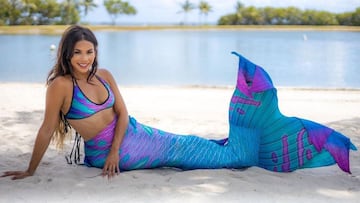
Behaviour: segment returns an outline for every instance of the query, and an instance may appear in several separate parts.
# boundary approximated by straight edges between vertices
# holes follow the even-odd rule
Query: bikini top
[[[113,93],[108,83],[97,75],[95,75],[98,80],[103,84],[106,89],[108,93],[108,97],[107,98],[103,103],[99,104],[96,103],[90,100],[82,91],[76,81],[77,80],[73,80],[73,92],[71,106],[69,110],[64,116],[67,119],[81,119],[89,117],[95,114],[100,111],[113,107],[113,106],[115,102],[115,98]]]

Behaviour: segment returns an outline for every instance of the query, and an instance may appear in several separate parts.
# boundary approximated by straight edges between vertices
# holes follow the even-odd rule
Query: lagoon
[[[304,30],[300,31],[232,30],[142,30],[117,32],[109,31],[95,31],[99,44],[99,65],[110,70],[120,85],[189,85],[226,86],[235,84],[237,71],[238,58],[230,53],[236,51],[265,69],[271,76],[275,86],[321,88],[360,88],[360,32],[336,31],[314,31]],[[0,82],[45,82],[48,71],[54,63],[56,52],[49,49],[52,44],[57,45],[60,39],[60,35],[0,35]]]

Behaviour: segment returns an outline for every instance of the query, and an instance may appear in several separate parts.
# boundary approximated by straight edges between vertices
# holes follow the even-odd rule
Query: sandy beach
[[[319,168],[298,170],[291,173],[275,173],[256,167],[237,170],[222,169],[218,170],[203,170],[181,171],[173,169],[136,170],[122,173],[113,179],[109,180],[100,176],[100,169],[90,168],[83,166],[68,165],[63,157],[71,150],[72,140],[68,140],[64,151],[57,150],[52,144],[45,155],[34,176],[23,180],[13,181],[8,178],[0,178],[0,202],[166,202],[313,202],[360,202],[360,151],[350,151],[350,161],[352,174],[347,174],[340,170],[337,165]],[[228,104],[233,91],[233,87],[208,87],[126,86],[120,88],[130,114],[140,122],[168,131],[183,134],[194,134],[208,138],[222,138],[228,135]],[[45,84],[0,83],[0,173],[9,170],[25,170],[31,155],[35,137],[43,117],[45,97]],[[316,89],[278,88],[279,106],[283,114],[309,119],[329,126],[351,138],[356,147],[360,148],[360,90],[348,89]]]

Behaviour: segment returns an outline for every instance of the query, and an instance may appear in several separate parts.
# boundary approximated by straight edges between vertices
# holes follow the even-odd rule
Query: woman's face
[[[85,40],[81,40],[76,43],[74,47],[72,59],[71,57],[71,64],[73,68],[74,73],[77,74],[87,74],[88,72],[91,68],[96,56],[94,44],[89,41]]]

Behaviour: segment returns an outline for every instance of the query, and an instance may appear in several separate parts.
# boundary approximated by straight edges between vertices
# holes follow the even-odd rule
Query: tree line
[[[81,19],[86,17],[90,11],[99,6],[92,0],[61,0],[63,1],[55,0],[0,0],[0,25],[66,25],[79,23]],[[120,0],[104,0],[103,3],[113,23],[115,23],[116,18],[120,15],[134,15],[137,13],[136,8],[127,2]]]
[[[0,25],[60,25],[75,24],[81,22],[89,13],[99,6],[92,0],[4,0],[0,0]],[[295,7],[279,8],[268,7],[258,8],[251,6],[246,7],[239,0],[235,5],[235,12],[227,15],[221,16],[217,23],[219,25],[343,25],[360,26],[360,6],[353,12],[347,12],[336,14],[327,11],[307,10],[301,10]],[[112,24],[116,24],[116,19],[121,15],[137,15],[137,9],[127,1],[119,0],[104,0],[103,4],[107,11],[111,20]],[[180,12],[184,15],[184,21],[180,24],[187,24],[187,15],[194,10],[198,9],[200,17],[200,24],[206,24],[208,14],[213,11],[213,7],[206,1],[200,1],[197,5],[188,0],[179,3]]]
[[[356,8],[354,12],[346,12],[337,14],[325,11],[311,10],[301,10],[295,7],[280,8],[268,7],[258,8],[251,6],[246,7],[241,2],[237,2],[236,7],[235,13],[229,14],[221,17],[218,22],[219,25],[339,25],[356,26],[360,26],[360,7]]]

